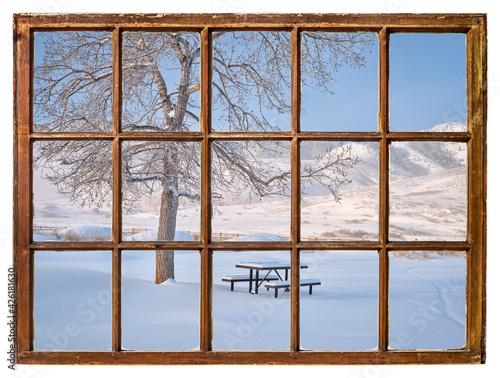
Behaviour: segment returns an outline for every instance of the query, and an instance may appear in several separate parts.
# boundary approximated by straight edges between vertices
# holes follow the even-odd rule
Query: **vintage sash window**
[[[15,125],[14,260],[17,275],[18,363],[117,364],[231,364],[482,363],[485,358],[486,157],[486,16],[481,14],[255,15],[18,14],[14,18],[14,121]],[[255,277],[268,278],[254,287]]]

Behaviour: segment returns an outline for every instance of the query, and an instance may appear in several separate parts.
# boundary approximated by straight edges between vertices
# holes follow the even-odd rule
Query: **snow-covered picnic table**
[[[252,285],[255,281],[255,288],[254,293],[258,295],[258,288],[264,281],[268,280],[268,276],[274,271],[278,275],[279,280],[284,281],[288,281],[288,271],[291,267],[290,262],[274,261],[269,262],[247,262],[237,263],[235,266],[239,268],[249,269],[249,293],[252,293]],[[259,271],[268,271],[262,279],[259,278]],[[283,279],[277,270],[285,270],[285,278]],[[300,263],[300,268],[303,269],[308,268],[308,265],[304,263]],[[255,280],[253,277],[253,272],[255,269]]]

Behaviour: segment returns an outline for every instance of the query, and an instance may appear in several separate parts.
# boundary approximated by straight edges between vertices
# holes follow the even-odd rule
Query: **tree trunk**
[[[178,192],[179,188],[178,171],[178,153],[176,145],[168,141],[165,145],[164,168],[165,181],[163,183],[163,189],[161,199],[159,223],[157,241],[175,241],[176,222],[179,203],[179,197]],[[156,250],[156,274],[155,283],[159,284],[169,279],[175,279],[174,272],[174,250]]]
[[[179,201],[178,197],[168,188],[164,186],[161,198],[160,213],[158,233],[157,241],[166,240],[171,241],[175,240],[176,221]],[[159,284],[169,279],[174,279],[174,250],[156,250],[156,274],[155,283]]]
[[[178,152],[175,142],[166,142],[164,161],[164,173],[165,179],[161,199],[159,224],[157,241],[165,240],[170,241],[175,240],[176,223],[179,201],[179,184],[178,179],[179,159]],[[175,106],[175,114],[173,118],[170,114],[173,105],[168,97],[166,84],[158,68],[154,70],[153,75],[162,103],[165,112],[167,129],[169,131],[180,131],[185,117],[189,95],[187,91],[190,80],[191,66],[191,60],[183,60],[181,63],[181,70],[179,83],[177,100]],[[156,272],[155,283],[159,284],[169,279],[175,279],[174,272],[174,250],[156,250]]]

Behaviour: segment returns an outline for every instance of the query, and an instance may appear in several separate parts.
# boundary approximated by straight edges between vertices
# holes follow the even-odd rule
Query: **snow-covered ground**
[[[58,252],[38,251],[35,256],[35,349],[92,350],[97,349],[110,350],[111,344],[111,251]],[[390,237],[394,240],[464,240],[466,235],[467,156],[464,143],[397,142],[390,145]],[[301,287],[301,344],[304,349],[351,350],[369,350],[377,347],[378,275],[378,256],[376,251],[303,251],[301,258],[309,267],[302,270],[302,277],[321,279],[321,286],[315,286],[311,296]],[[465,292],[466,260],[463,255],[417,251],[392,254],[390,261],[390,347],[408,349],[461,348],[465,342]],[[200,258],[198,251],[175,251],[176,279],[160,285],[154,285],[155,251],[123,251],[122,326],[124,348],[143,350],[186,350],[199,348]],[[280,292],[278,300],[262,287],[258,295],[248,294],[248,283],[236,283],[234,292],[221,279],[224,275],[249,273],[235,267],[235,263],[247,261],[290,261],[287,251],[246,252],[214,252],[213,283],[213,348],[220,350],[287,350],[289,346],[290,314],[289,292]],[[360,162],[347,173],[353,182],[342,189],[340,203],[317,184],[303,189],[301,207],[301,236],[306,240],[377,240],[379,208],[378,163],[378,143],[351,143],[352,153]],[[60,240],[111,240],[111,209],[105,206],[99,209],[81,207],[72,203],[66,195],[59,193],[36,170],[34,175],[35,241]],[[290,198],[282,196],[246,203],[235,201],[216,206],[213,222],[214,237],[231,237],[235,240],[268,241],[286,240],[290,235]],[[145,198],[131,211],[123,214],[124,240],[156,240],[159,208],[158,196]],[[178,209],[176,240],[194,240],[200,227],[200,206],[185,204]],[[451,123],[435,126],[438,131],[456,130],[460,125]],[[303,164],[316,164],[309,150],[305,149]],[[288,165],[288,159],[274,161],[278,165]],[[312,145],[306,148],[322,150]]]
[[[111,252],[37,252],[35,256],[35,349],[90,350],[110,350],[111,343]],[[305,287],[301,288],[301,345],[304,349],[325,350],[369,350],[377,347],[378,271],[378,254],[374,251],[302,251],[300,260],[309,266],[301,271],[301,277],[321,279],[321,285],[315,287],[311,296]],[[390,344],[392,348],[413,349],[461,348],[465,341],[465,259],[460,255],[409,253],[408,255],[390,256]],[[197,251],[175,251],[176,279],[160,285],[154,284],[155,251],[124,251],[122,266],[122,327],[124,348],[140,350],[191,350],[199,347],[199,306],[200,256]],[[213,287],[213,348],[219,350],[287,350],[289,345],[290,313],[289,293],[280,290],[278,298],[261,286],[258,295],[248,294],[248,283],[236,283],[234,292],[230,291],[229,283],[222,281],[222,277],[229,274],[249,274],[234,265],[239,262],[289,261],[289,253],[284,251],[214,252]]]

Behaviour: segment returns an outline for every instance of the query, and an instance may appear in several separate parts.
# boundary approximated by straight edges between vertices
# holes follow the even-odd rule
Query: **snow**
[[[175,252],[176,275],[174,279],[159,285],[154,284],[155,262],[155,251],[124,251],[122,269],[122,329],[123,347],[128,349],[151,350],[183,350],[196,349],[199,345],[199,285],[200,257],[198,251],[185,251],[181,253]]]
[[[70,233],[74,233],[82,235],[86,235],[90,237],[97,235],[105,235],[111,239],[111,233],[112,231],[110,227],[100,226],[94,226],[87,225],[85,226],[76,226],[65,229],[58,232],[60,238]]]
[[[428,132],[465,132],[467,131],[467,127],[465,123],[453,122],[449,122],[441,124],[440,124],[433,127],[429,129],[423,130],[421,131]]]
[[[268,233],[256,233],[252,234],[244,235],[229,239],[228,241],[284,241],[288,239],[282,237],[281,236]]]
[[[33,236],[33,241],[37,242],[50,241],[58,240],[58,237],[56,236],[49,236],[45,235],[35,234]]]
[[[123,238],[124,241],[140,241],[157,240],[157,236],[158,234],[157,230],[150,230],[132,234]],[[177,230],[175,233],[175,240],[180,241],[192,241],[194,240],[193,236],[181,231]]]
[[[443,256],[435,255],[432,260],[391,258],[390,263],[389,297],[390,321],[389,343],[392,348],[415,349],[457,349],[465,346],[465,314],[466,310],[465,297],[466,259],[456,256]]]
[[[87,252],[46,252],[35,254],[35,349],[91,350],[109,350],[111,341],[111,253],[107,251]],[[300,260],[309,266],[301,271],[301,279],[321,279],[321,286],[315,286],[311,296],[306,288],[301,288],[301,342],[303,348],[319,350],[369,350],[377,347],[378,271],[378,253],[374,251],[302,251]],[[391,254],[389,298],[390,304],[390,344],[392,348],[415,349],[461,348],[465,341],[465,259],[459,255],[412,253],[408,257]],[[154,283],[155,251],[123,251],[122,314],[123,348],[140,350],[191,350],[199,347],[200,254],[196,250],[175,254],[176,279],[160,285]],[[229,283],[221,281],[224,275],[246,273],[234,265],[242,261],[274,261],[289,262],[290,256],[288,251],[215,251],[214,255],[213,284],[213,346],[215,350],[287,350],[289,345],[290,311],[289,292],[280,291],[278,299],[261,285],[258,295],[248,294],[248,283],[235,283],[235,290],[231,293]]]
[[[106,336],[111,334],[111,252],[92,253],[84,252],[36,252],[35,257],[35,295],[34,304],[35,334],[34,344],[36,349],[49,350],[111,350],[111,339]],[[80,258],[84,258],[84,264],[80,264]]]

